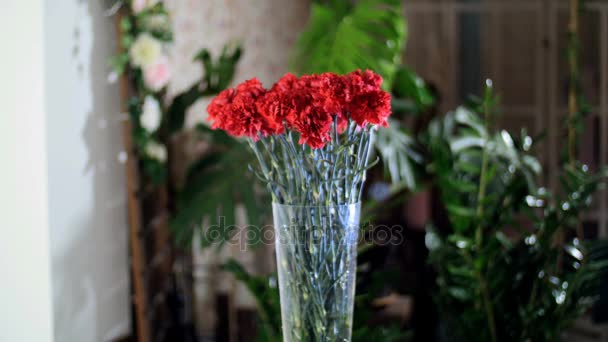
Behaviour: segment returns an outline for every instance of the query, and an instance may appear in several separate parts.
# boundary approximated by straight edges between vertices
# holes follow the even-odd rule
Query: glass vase
[[[298,206],[273,204],[273,212],[281,308],[283,338],[285,342],[308,341],[351,341],[351,335],[355,285],[357,246],[360,215],[360,203],[346,205],[328,206]]]

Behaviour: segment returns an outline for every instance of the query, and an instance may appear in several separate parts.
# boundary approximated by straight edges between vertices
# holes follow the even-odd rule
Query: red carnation
[[[339,114],[344,111],[344,104],[333,96],[334,95],[328,87],[331,79],[339,76],[327,73],[322,75],[305,75],[300,78],[295,89],[291,91],[291,105],[295,112],[289,117],[291,126],[300,133],[300,144],[306,144],[313,148],[321,148],[331,139],[330,134],[334,116]]]
[[[321,148],[329,141],[334,117],[338,116],[338,128],[341,132],[348,124],[348,116],[360,126],[371,125],[386,125],[388,117],[391,113],[390,95],[381,89],[382,77],[368,70],[362,72],[358,70],[345,76],[341,76],[331,73],[303,76],[299,78],[292,74],[286,74],[267,92],[256,78],[238,85],[236,89],[228,89],[219,94],[208,107],[209,120],[213,122],[212,128],[221,128],[234,136],[247,136],[257,140],[259,133],[265,136],[283,134],[286,126],[300,133],[300,144],[307,144],[313,148]]]
[[[268,127],[265,118],[258,113],[256,106],[256,100],[264,95],[266,91],[262,86],[259,80],[255,78],[244,82],[235,89],[228,89],[220,93],[210,104],[207,109],[209,116],[208,120],[213,121],[212,128],[219,128],[234,136],[247,136],[257,140],[258,132],[265,134]]]
[[[360,126],[364,126],[367,124],[387,126],[387,120],[391,113],[391,96],[387,92],[380,90],[374,91],[359,95],[350,104],[350,110],[351,118]]]
[[[273,134],[280,134],[284,132],[284,121],[290,127],[300,133],[300,144],[305,143],[314,148],[320,148],[330,139],[329,132],[331,128],[332,118],[330,110],[335,110],[325,102],[325,98],[320,91],[322,85],[318,76],[304,76],[299,79],[292,74],[285,74],[266,95],[259,99],[257,104],[259,112],[273,127],[269,127]]]
[[[381,89],[382,77],[369,70],[362,72],[358,70],[347,76],[350,82],[351,88],[352,99],[348,105],[348,109],[352,118],[359,126],[363,126],[367,124],[387,126],[387,118],[391,115],[391,95]]]
[[[209,121],[213,121],[212,128],[217,128],[224,129],[224,125],[226,117],[226,112],[231,110],[233,100],[236,94],[236,89],[228,88],[217,95],[211,102],[207,107],[207,111],[209,115],[207,119]]]
[[[313,148],[322,148],[330,138],[330,134],[329,134],[333,120],[331,115],[324,111],[320,107],[308,106],[299,113],[299,115],[292,120],[291,124],[300,134],[299,144],[307,144]]]
[[[294,89],[298,87],[299,85],[299,80],[296,76],[291,73],[288,73],[281,77],[272,88],[271,91],[280,92],[289,91]]]
[[[347,75],[349,82],[351,86],[351,90],[353,94],[359,94],[380,89],[383,80],[381,76],[369,70],[362,72],[359,69]]]
[[[341,76],[331,73],[325,73],[320,75],[320,86],[321,84],[320,92],[325,96],[336,102],[341,105],[348,102],[352,100],[352,93],[348,77],[346,76]],[[344,108],[339,109],[344,111]]]
[[[325,97],[324,106],[327,111],[332,113],[338,115],[338,129],[340,132],[348,126],[348,118],[347,113],[348,107],[348,103],[352,101],[352,92],[348,77],[344,76],[340,76],[332,73],[325,73],[320,75],[322,84],[322,88],[320,90],[321,94]]]
[[[302,94],[300,81],[294,74],[287,73],[262,97],[258,99],[256,105],[259,113],[263,116],[266,121],[268,134],[282,134],[284,131],[284,122],[292,122],[295,117],[303,108],[299,108],[297,104],[304,102],[297,99]]]
[[[243,97],[249,97],[256,98],[266,93],[266,91],[263,87],[261,83],[257,78],[252,78],[254,79],[247,80],[237,86],[236,91]]]
[[[284,121],[290,121],[289,118],[293,114],[293,109],[288,106],[289,102],[285,99],[285,95],[274,91],[270,91],[258,99],[256,103],[257,110],[264,119],[265,122],[264,135],[283,134],[285,129]]]

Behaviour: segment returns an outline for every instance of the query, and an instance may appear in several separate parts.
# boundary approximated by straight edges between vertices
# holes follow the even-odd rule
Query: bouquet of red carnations
[[[372,131],[377,125],[386,126],[391,110],[389,94],[381,89],[382,78],[371,71],[356,71],[344,76],[328,73],[317,75],[306,75],[299,78],[291,74],[286,74],[269,90],[264,89],[261,83],[255,78],[242,83],[234,89],[228,89],[219,94],[207,108],[212,127],[221,129],[236,137],[247,137],[260,163],[261,172],[256,172],[269,186],[275,203],[295,205],[333,205],[359,202],[366,171],[369,167],[368,160]]]
[[[265,90],[257,79],[252,79],[219,94],[208,106],[209,119],[213,122],[212,127],[222,129],[235,137],[246,137],[260,164],[260,170],[251,169],[268,186],[273,198],[273,210],[284,341],[350,341],[356,269],[356,253],[360,214],[360,201],[366,170],[374,164],[368,161],[373,130],[378,126],[387,126],[387,117],[391,114],[390,95],[381,89],[382,78],[371,71],[356,71],[344,76],[329,73],[297,77],[291,74],[284,75],[270,90]]]

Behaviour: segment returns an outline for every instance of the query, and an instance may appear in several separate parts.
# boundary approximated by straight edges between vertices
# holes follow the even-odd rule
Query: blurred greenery
[[[394,116],[389,128],[378,129],[375,146],[395,190],[420,188],[430,186],[437,190],[448,224],[444,227],[438,222],[430,225],[426,240],[432,262],[438,273],[437,301],[442,313],[442,320],[454,340],[513,341],[557,341],[560,333],[585,312],[597,297],[597,279],[605,271],[608,242],[582,242],[573,232],[580,224],[580,214],[590,207],[593,194],[603,187],[608,172],[603,168],[594,173],[571,157],[561,170],[561,190],[553,194],[536,184],[542,169],[534,154],[534,139],[523,129],[517,137],[492,127],[499,102],[489,88],[484,97],[431,122],[419,135],[409,134],[403,118],[423,116],[434,104],[436,99],[423,80],[400,63],[407,33],[400,0],[362,0],[358,1],[318,0],[312,4],[310,22],[298,40],[293,57],[293,68],[300,73],[334,72],[343,74],[356,69],[371,69],[383,76],[385,89],[392,91]],[[243,142],[199,124],[196,129],[197,139],[210,143],[211,149],[191,164],[185,183],[177,189],[177,201],[171,226],[177,242],[184,247],[192,243],[195,229],[200,229],[205,218],[224,217],[224,228],[216,240],[203,234],[200,242],[206,247],[228,238],[236,219],[236,204],[243,204],[249,223],[262,223],[265,190],[257,191],[253,178],[242,166],[251,163],[252,157]],[[183,129],[186,110],[201,97],[216,94],[229,85],[242,52],[239,47],[227,47],[218,59],[213,59],[208,51],[202,50],[194,59],[203,65],[204,76],[189,89],[175,97],[166,108],[162,128],[152,137],[135,123],[133,130],[134,143],[142,150],[149,138],[165,140]],[[260,314],[257,341],[281,341],[280,308],[276,276],[262,277],[249,275],[236,261],[230,261],[223,267],[247,286],[258,302]],[[401,341],[409,337],[398,326],[368,327],[367,322],[375,314],[370,301],[381,293],[372,286],[368,291],[357,293],[353,340]],[[590,110],[582,95],[578,70],[580,47],[576,32],[570,32],[568,57],[571,62],[571,91],[577,101],[566,127],[574,137],[582,131],[582,116]],[[146,21],[145,15],[166,15],[161,6],[137,18],[124,18],[119,24],[123,37],[120,43],[127,50]],[[156,183],[162,183],[168,177],[167,166],[143,156],[143,171]],[[125,51],[109,61],[118,75],[128,68],[129,55]],[[131,100],[129,111],[133,122],[138,124],[144,92]],[[152,32],[156,38],[166,41],[172,38],[168,31]],[[133,72],[130,76],[133,84],[141,86],[141,73]],[[378,273],[375,278],[380,284],[386,281],[386,275]]]
[[[589,110],[581,89],[579,70],[581,52],[577,22],[581,12],[581,1],[573,0],[571,4],[567,54],[569,63],[569,117],[564,128],[569,145],[559,169],[561,187],[553,194],[534,183],[542,171],[532,152],[533,139],[523,130],[518,140],[504,131],[494,133],[491,128],[498,103],[489,86],[482,100],[432,123],[425,141],[429,152],[428,173],[439,195],[448,220],[448,227],[429,230],[426,240],[430,253],[430,261],[437,269],[439,291],[437,301],[442,312],[446,331],[457,332],[456,340],[519,341],[559,341],[562,332],[587,311],[599,296],[600,279],[605,276],[608,264],[608,241],[583,241],[582,214],[590,208],[594,194],[605,186],[608,170],[603,165],[595,173],[577,159],[577,136],[582,134],[582,119]]]
[[[423,79],[411,70],[402,64],[397,68],[392,87],[392,107],[394,114],[409,113],[418,115],[434,105],[436,100]]]
[[[384,86],[386,90],[390,90],[394,76],[401,59],[402,49],[405,42],[406,32],[405,20],[402,14],[401,0],[362,0],[357,2],[345,1],[318,1],[312,4],[308,25],[301,34],[295,48],[293,67],[298,73],[305,74],[332,72],[343,74],[350,72],[356,69],[370,69],[381,75],[385,80]]]
[[[267,201],[260,201],[259,197],[266,193],[260,191],[256,192],[256,183],[253,176],[243,168],[238,166],[246,165],[252,162],[252,156],[244,143],[229,136],[223,131],[211,129],[200,123],[196,128],[196,133],[200,139],[210,143],[210,149],[191,165],[186,181],[177,198],[177,211],[171,223],[175,239],[179,245],[186,246],[192,242],[194,231],[198,229],[200,233],[200,242],[202,247],[208,247],[215,243],[219,249],[229,239],[236,226],[238,214],[235,210],[237,205],[241,204],[245,210],[246,216],[246,222],[259,222],[264,210],[263,204]],[[256,234],[250,236],[260,237],[261,224],[252,224],[249,229],[257,229]],[[204,229],[203,221],[207,217],[211,229]],[[260,241],[248,241],[254,245]]]
[[[429,158],[427,169],[439,196],[449,222],[448,230],[430,229],[426,239],[430,261],[438,271],[437,283],[439,287],[437,298],[447,331],[455,331],[462,340],[507,341],[552,341],[588,309],[598,295],[599,279],[608,264],[601,256],[608,252],[607,243],[583,243],[572,234],[581,212],[589,208],[593,194],[603,186],[608,172],[604,168],[593,175],[585,165],[564,166],[562,194],[553,195],[543,188],[538,188],[535,181],[542,168],[532,153],[532,139],[524,130],[518,140],[505,131],[494,132],[489,129],[496,107],[496,100],[489,87],[483,100],[468,107],[463,107],[431,123],[424,141],[427,145]],[[556,243],[561,233],[568,239],[565,244]]]
[[[193,241],[195,231],[199,229],[201,247],[208,247],[217,242],[218,248],[229,239],[236,226],[238,212],[235,210],[238,204],[243,206],[247,222],[252,224],[253,229],[259,229],[265,206],[260,205],[267,202],[259,199],[265,196],[263,191],[256,191],[254,178],[243,166],[252,163],[253,156],[245,142],[234,138],[220,130],[213,130],[204,124],[197,124],[195,131],[195,138],[208,144],[210,148],[190,164],[184,185],[179,186],[176,204],[176,210],[170,224],[176,241],[180,246],[189,246]],[[217,94],[228,86],[234,75],[235,69],[242,53],[239,45],[231,48],[226,47],[215,62],[207,49],[201,50],[194,59],[203,65],[204,74],[200,81],[174,99],[168,110],[168,128],[171,133],[182,130],[186,111],[191,105],[202,97]],[[214,233],[203,228],[203,222],[206,217]]]

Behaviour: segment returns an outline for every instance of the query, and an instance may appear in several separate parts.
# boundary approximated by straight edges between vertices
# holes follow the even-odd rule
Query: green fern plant
[[[390,91],[393,78],[401,60],[401,55],[406,36],[406,28],[401,6],[401,0],[362,0],[355,3],[348,1],[335,1],[324,4],[317,2],[312,4],[310,17],[308,26],[300,36],[296,46],[293,62],[293,68],[299,73],[308,74],[312,73],[333,72],[343,75],[356,69],[371,69],[385,78],[384,88]]]

